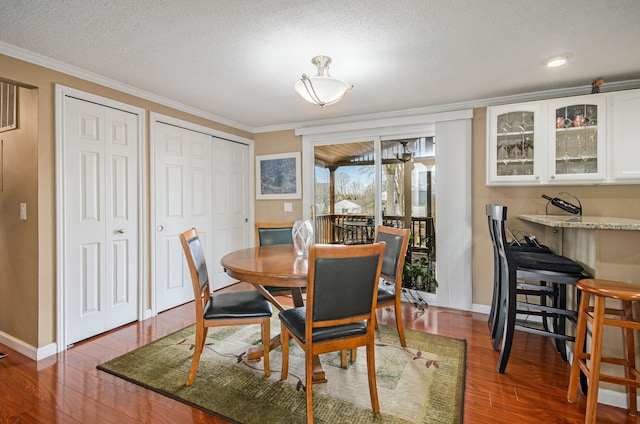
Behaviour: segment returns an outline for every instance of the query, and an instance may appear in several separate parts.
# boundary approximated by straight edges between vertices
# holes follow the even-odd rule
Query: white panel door
[[[207,263],[213,263],[211,240],[212,228],[212,192],[211,188],[212,168],[212,147],[211,136],[160,122],[155,122],[154,163],[155,245],[154,269],[155,283],[156,313],[193,300],[193,291],[187,266],[179,239],[179,234],[193,227],[196,228],[202,241]]]
[[[64,98],[64,194],[64,264],[66,343],[70,344],[136,320],[138,300],[138,228],[137,207],[138,185],[138,138],[137,115],[69,97]]]
[[[213,243],[214,255],[213,262],[208,266],[211,277],[213,290],[218,289],[236,282],[225,273],[219,261],[223,256],[231,251],[251,246],[251,238],[255,235],[249,227],[249,166],[250,166],[248,145],[213,138],[214,148],[213,209],[214,239]]]

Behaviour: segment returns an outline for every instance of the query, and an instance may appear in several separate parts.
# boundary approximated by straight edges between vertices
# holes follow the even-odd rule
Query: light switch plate
[[[284,212],[292,212],[292,203],[288,202],[285,202],[284,205]]]
[[[27,207],[26,203],[20,203],[20,219],[22,220],[26,220],[27,218]]]

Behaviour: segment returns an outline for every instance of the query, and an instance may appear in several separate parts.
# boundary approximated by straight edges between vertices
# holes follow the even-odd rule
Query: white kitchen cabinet
[[[487,167],[486,182],[488,186],[611,184],[640,183],[640,89],[561,98],[491,107],[487,108]]]
[[[548,118],[547,125],[548,133],[548,182],[553,184],[580,183],[604,183],[607,175],[606,148],[607,139],[606,134],[607,118],[606,109],[607,99],[605,95],[598,94],[551,100],[547,102]]]
[[[517,104],[493,107],[488,108],[487,149],[487,185],[523,185],[538,184],[542,182],[541,178],[546,178],[546,156],[544,139],[545,125],[542,102],[530,102]]]
[[[612,118],[612,123],[610,131],[611,139],[609,180],[614,183],[640,183],[640,90],[629,90],[611,93],[609,105]]]

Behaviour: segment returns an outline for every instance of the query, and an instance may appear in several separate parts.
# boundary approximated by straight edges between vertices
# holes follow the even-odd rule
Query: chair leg
[[[195,379],[198,367],[201,354],[203,350],[206,339],[208,328],[203,326],[196,326],[196,337],[194,345],[194,352],[192,358],[192,363],[188,377],[187,381],[186,386],[192,385]]]
[[[603,331],[605,308],[606,298],[599,296],[595,296],[593,316],[592,344],[591,348],[589,374],[588,376],[590,385],[587,397],[585,420],[585,424],[596,422],[596,416],[597,402],[600,374],[603,337]]]
[[[345,350],[341,350],[340,353],[340,363],[341,367],[346,369],[347,367],[347,351]]]
[[[308,346],[305,346],[305,381],[306,403],[306,420],[307,424],[313,424],[313,399],[312,395],[313,377],[313,361],[312,363],[313,356],[311,352],[309,351]]]
[[[281,324],[281,339],[282,361],[281,380],[286,380],[288,376],[289,349],[289,342],[290,338],[286,326],[283,324]]]
[[[404,332],[402,316],[402,310],[400,298],[399,296],[396,296],[395,307],[395,316],[397,329],[400,341],[402,347],[406,347],[406,340]]]
[[[554,318],[554,332],[557,334],[566,335],[566,325],[567,317],[564,315],[556,314]],[[557,307],[566,311],[567,301],[567,288],[566,284],[556,284],[558,289],[558,302]],[[567,341],[557,338],[555,340],[557,350],[560,354],[563,361],[568,361],[566,342]]]
[[[379,413],[380,411],[375,370],[375,351],[374,340],[372,339],[368,341],[366,346],[367,366],[368,378],[370,395],[372,408],[375,413]]]
[[[263,320],[261,327],[261,333],[263,346],[264,350],[263,351],[263,355],[264,373],[266,377],[270,377],[270,363],[269,359],[270,349],[270,318],[266,316]]]
[[[626,378],[631,380],[635,379],[633,371],[636,367],[635,356],[635,348],[634,329],[630,328],[625,328],[624,332],[625,338],[625,351],[626,361],[625,374]],[[629,414],[635,416],[637,412],[637,398],[636,396],[637,390],[635,386],[630,385],[627,387],[628,393],[628,408]],[[629,301],[624,301],[623,303],[624,315],[626,321],[633,321],[632,303]]]
[[[499,350],[503,336],[505,322],[506,306],[502,300],[498,306],[496,321],[494,322],[493,337],[494,341],[493,346],[493,350]]]
[[[582,294],[579,307],[578,324],[576,329],[576,333],[574,347],[573,362],[571,367],[567,398],[570,403],[574,403],[576,400],[579,380],[581,355],[583,355],[585,345],[587,321],[585,313],[586,314],[589,307],[590,294]]]
[[[507,297],[503,311],[504,321],[504,325],[502,329],[502,345],[498,363],[497,370],[500,373],[504,373],[508,362],[512,345],[514,333],[515,333],[516,307],[516,296],[513,289],[507,293]]]

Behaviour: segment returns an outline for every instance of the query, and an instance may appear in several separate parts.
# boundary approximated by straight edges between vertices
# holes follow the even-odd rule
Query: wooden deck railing
[[[347,240],[352,243],[366,243],[371,241],[367,235],[366,231],[355,231],[349,230],[347,223],[354,222],[371,223],[373,220],[373,215],[337,214],[317,215],[315,219],[316,227],[316,243],[321,243],[334,244],[341,243]],[[413,252],[420,252],[429,253],[435,257],[435,232],[434,221],[432,217],[412,217],[411,222],[411,231],[412,237],[410,241],[410,250]],[[400,228],[404,228],[404,216],[383,216],[383,225]]]

